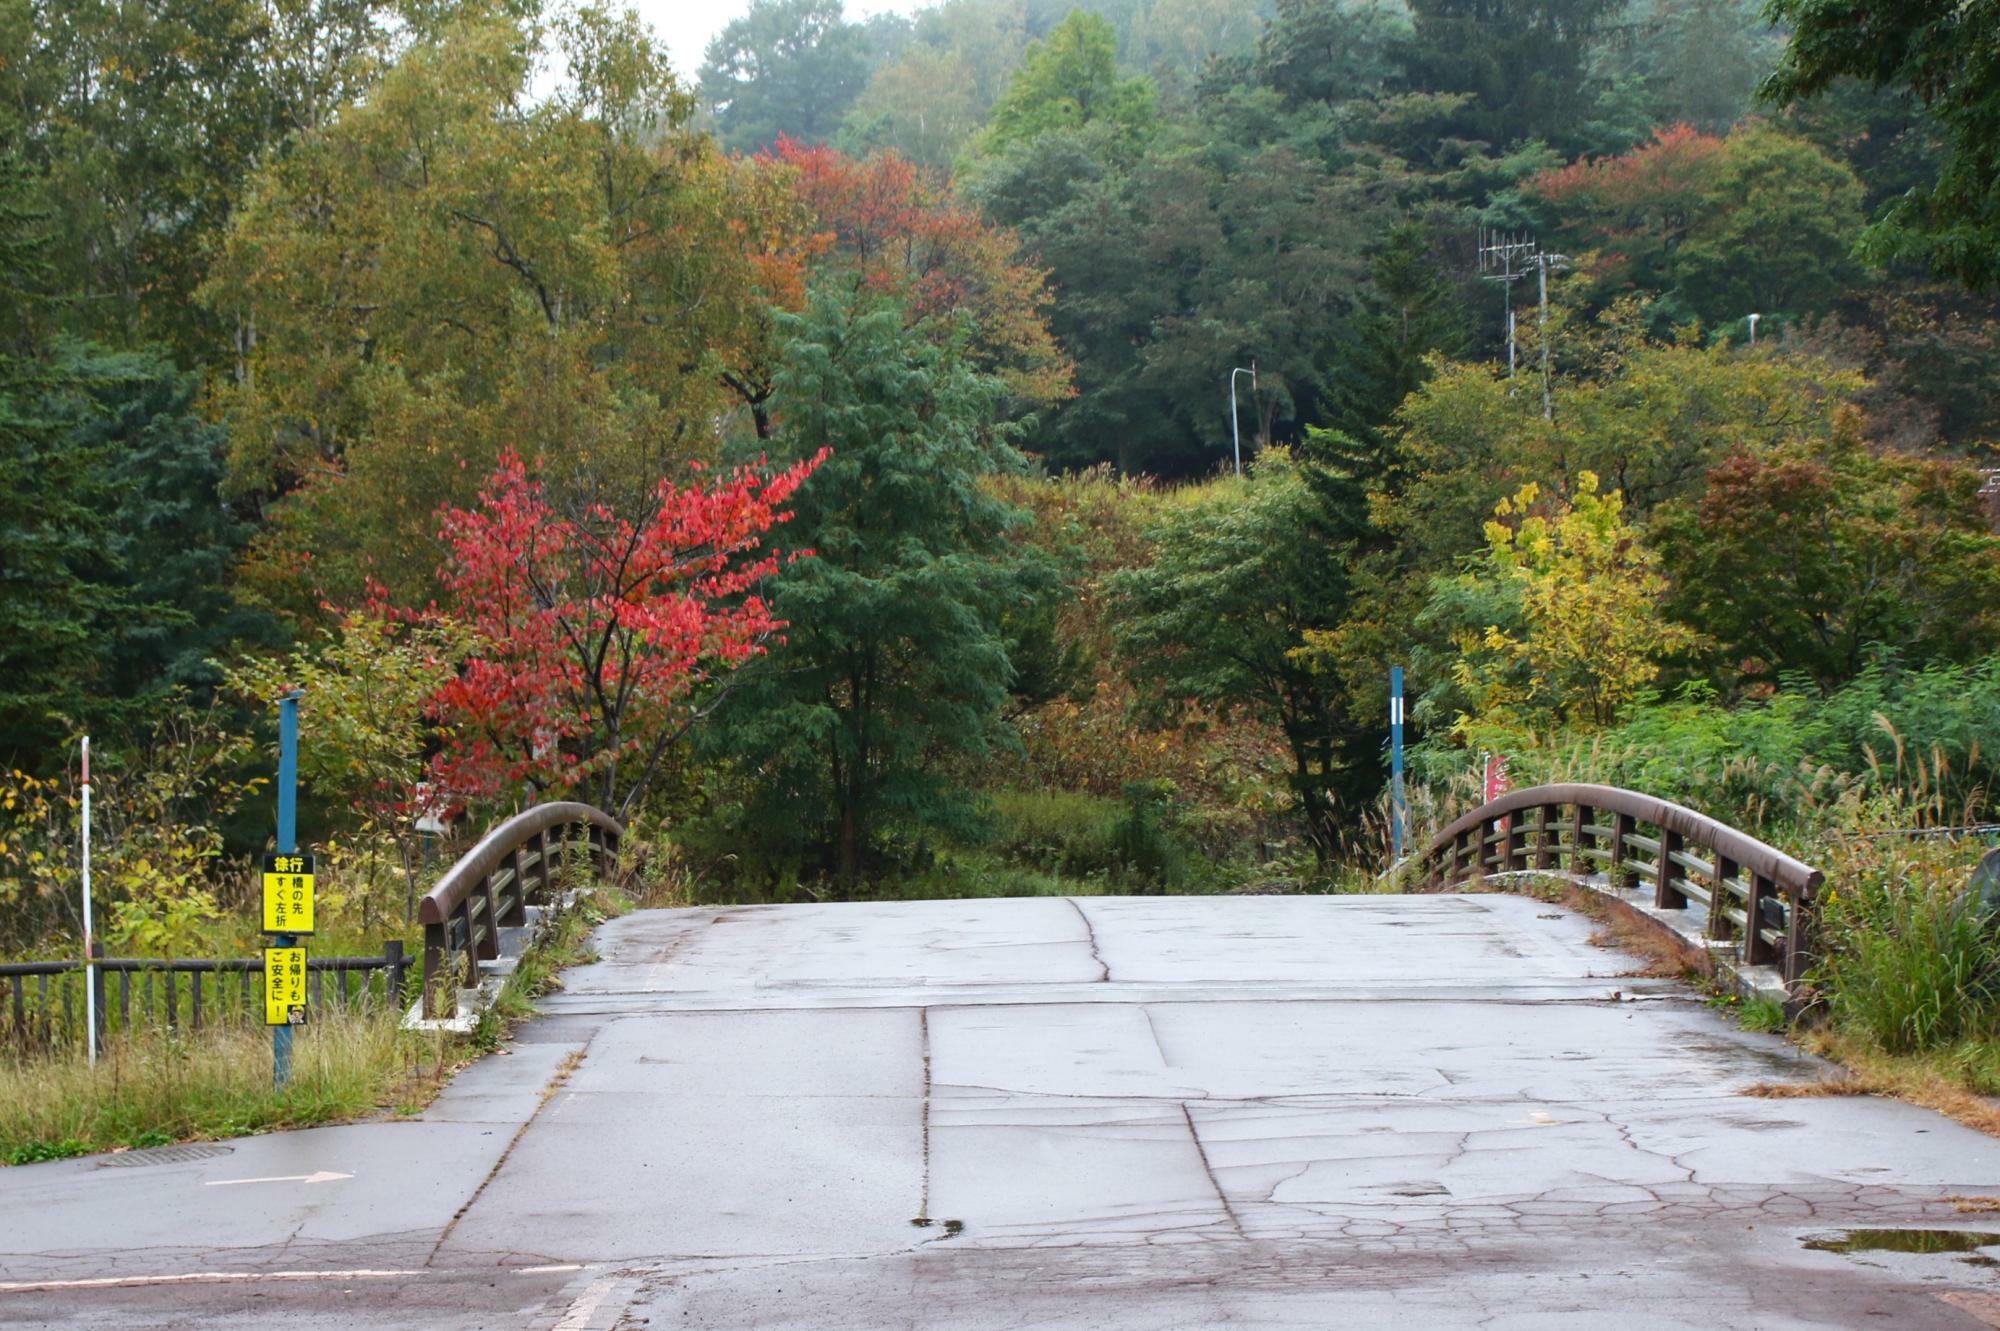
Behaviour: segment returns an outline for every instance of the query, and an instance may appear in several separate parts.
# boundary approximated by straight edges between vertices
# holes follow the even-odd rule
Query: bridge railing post
[[[1683,839],[1681,834],[1663,825],[1660,830],[1658,858],[1655,875],[1655,906],[1659,909],[1685,909],[1688,898],[1673,886],[1675,875],[1674,856],[1683,852]]]
[[[1613,829],[1609,848],[1608,881],[1612,887],[1622,890],[1632,886],[1632,874],[1626,863],[1629,853],[1628,841],[1634,832],[1635,820],[1631,815],[1622,812],[1614,814]]]
[[[478,895],[483,907],[483,929],[476,952],[480,960],[493,960],[499,957],[499,912],[491,873],[482,878]]]
[[[504,896],[504,906],[501,923],[510,927],[517,927],[526,924],[526,906],[527,902],[525,857],[520,846],[515,846],[508,854],[507,864],[510,877],[509,885]]]
[[[1752,873],[1749,877],[1750,892],[1746,903],[1742,954],[1746,963],[1752,965],[1766,964],[1772,957],[1772,948],[1763,933],[1765,903],[1771,899],[1773,885],[1763,874]]]
[[[1735,888],[1733,884],[1740,867],[1736,862],[1717,851],[1715,872],[1705,933],[1708,938],[1719,940],[1728,937],[1730,929],[1726,912],[1729,902],[1734,899]]]

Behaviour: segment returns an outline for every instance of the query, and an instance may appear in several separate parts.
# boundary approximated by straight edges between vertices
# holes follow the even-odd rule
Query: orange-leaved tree
[[[810,244],[818,269],[845,269],[864,289],[896,297],[913,323],[928,322],[938,336],[962,339],[975,368],[993,375],[1026,404],[1047,405],[1072,395],[1072,366],[1049,330],[1044,311],[1051,299],[1044,272],[1022,258],[1017,238],[953,196],[941,177],[891,152],[856,159],[824,145],[808,145],[781,138],[775,149],[754,159],[761,170],[788,182],[815,228]],[[771,422],[747,394],[761,434],[768,434]]]

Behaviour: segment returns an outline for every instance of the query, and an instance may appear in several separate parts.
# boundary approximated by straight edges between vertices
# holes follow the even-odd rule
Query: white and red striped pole
[[[91,815],[90,740],[86,735],[81,742],[81,861],[85,978],[88,1061],[93,1068],[96,1062],[98,1046],[95,961],[96,953],[93,918],[90,841]]]

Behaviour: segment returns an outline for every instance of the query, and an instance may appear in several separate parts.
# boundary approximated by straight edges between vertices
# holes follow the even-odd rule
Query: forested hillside
[[[838,0],[753,0],[683,79],[639,18],[613,7],[357,0],[0,0],[0,854],[1,947],[72,930],[75,738],[98,737],[115,928],[161,945],[229,928],[263,829],[271,699],[303,686],[308,826],[357,929],[403,920],[428,863],[414,820],[436,814],[465,836],[517,803],[573,793],[635,822],[656,876],[687,900],[1353,883],[1382,867],[1387,673],[1409,669],[1418,830],[1465,798],[1480,753],[1509,755],[1518,781],[1567,772],[1625,779],[1778,835],[1991,818],[2000,729],[2000,499],[1983,478],[2000,425],[1990,71],[1946,55],[1966,14],[1907,3],[1859,33],[1825,0],[1279,0],[945,0],[908,16],[847,20]]]

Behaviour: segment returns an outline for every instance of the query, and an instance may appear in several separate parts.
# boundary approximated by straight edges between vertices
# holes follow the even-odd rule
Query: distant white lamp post
[[[1755,348],[1757,335],[1757,324],[1761,317],[1761,313],[1749,313],[1747,317],[1749,336],[1749,344],[1751,348]]]
[[[1255,360],[1248,369],[1240,368],[1233,369],[1230,378],[1232,435],[1235,463],[1235,472],[1239,477],[1242,473],[1241,456],[1236,387],[1236,377],[1247,372],[1252,378],[1253,394],[1257,386],[1257,373]]]

